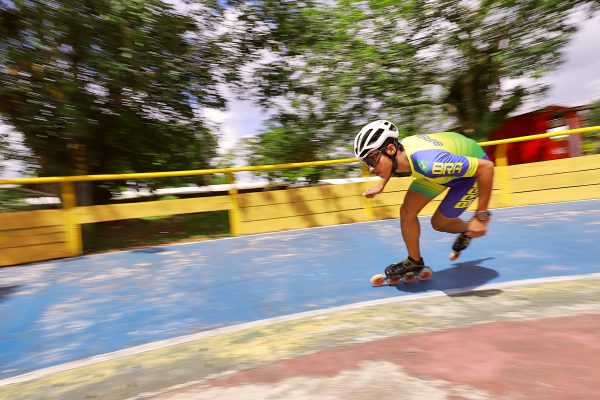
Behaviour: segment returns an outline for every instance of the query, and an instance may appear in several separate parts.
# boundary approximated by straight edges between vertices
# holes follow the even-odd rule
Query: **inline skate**
[[[449,256],[449,259],[452,261],[458,259],[462,251],[466,249],[469,245],[472,239],[471,237],[467,236],[466,231],[458,235],[455,240],[452,246],[452,251]]]
[[[401,281],[407,283],[414,281],[417,277],[420,280],[426,280],[430,278],[433,273],[432,269],[425,265],[423,259],[417,262],[416,262],[409,257],[401,262],[389,265],[385,270],[385,274],[376,274],[371,277],[370,281],[373,286],[381,286],[387,283],[389,285],[396,285]]]

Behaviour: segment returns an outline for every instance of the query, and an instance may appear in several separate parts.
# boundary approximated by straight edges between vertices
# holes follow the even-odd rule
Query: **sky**
[[[551,72],[545,77],[545,81],[550,84],[551,88],[547,96],[536,104],[530,104],[525,108],[554,104],[568,106],[575,106],[588,104],[595,100],[600,99],[600,14],[595,17],[583,23],[571,42],[565,49],[564,57],[566,61],[562,66]]]
[[[550,85],[550,90],[544,99],[526,104],[519,112],[525,112],[534,110],[550,104],[568,106],[575,106],[587,104],[600,98],[600,14],[594,18],[583,22],[578,31],[564,51],[565,64],[546,75],[544,81]],[[205,115],[210,121],[218,125],[221,147],[220,151],[223,152],[233,147],[241,138],[257,134],[261,130],[263,123],[269,116],[269,112],[264,110],[248,101],[232,100],[226,111],[206,110]],[[20,176],[20,165],[12,163],[5,164],[5,169],[0,176],[5,178]],[[0,133],[11,129],[7,126],[0,124]]]

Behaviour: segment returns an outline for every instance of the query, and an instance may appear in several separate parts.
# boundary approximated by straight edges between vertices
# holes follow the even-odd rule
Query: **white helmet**
[[[356,136],[354,143],[354,153],[356,157],[362,160],[374,149],[378,149],[382,146],[386,139],[390,138],[397,139],[398,135],[398,129],[394,124],[386,120],[377,120],[364,126]]]

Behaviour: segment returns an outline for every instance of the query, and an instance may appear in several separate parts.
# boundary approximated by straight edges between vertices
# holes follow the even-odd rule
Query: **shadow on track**
[[[10,286],[0,286],[0,302],[7,300],[10,296],[17,292],[21,286],[22,285],[14,285]]]
[[[483,285],[499,276],[498,272],[492,269],[481,266],[483,262],[492,258],[486,258],[460,263],[456,263],[454,267],[438,271],[435,271],[431,279],[426,281],[415,281],[411,283],[399,283],[396,287],[399,291],[411,293],[415,293],[436,290],[442,291],[449,296],[455,297],[470,296],[487,297],[497,295],[503,291],[497,289],[483,290],[477,291],[473,289]]]

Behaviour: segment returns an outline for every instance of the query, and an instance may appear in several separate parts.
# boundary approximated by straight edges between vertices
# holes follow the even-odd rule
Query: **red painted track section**
[[[389,363],[397,366],[412,377],[424,380],[434,380],[446,382],[450,385],[462,385],[483,391],[493,398],[552,399],[594,399],[600,392],[600,342],[598,336],[600,325],[600,315],[583,315],[574,317],[550,318],[540,320],[484,324],[438,332],[391,338],[317,353],[235,374],[225,378],[204,382],[203,387],[231,387],[251,384],[273,386],[295,377],[314,378],[325,378],[339,375],[346,371],[358,370],[364,362]],[[401,393],[401,389],[389,388],[394,392]],[[377,381],[386,381],[382,375]],[[188,388],[181,393],[193,391]]]

